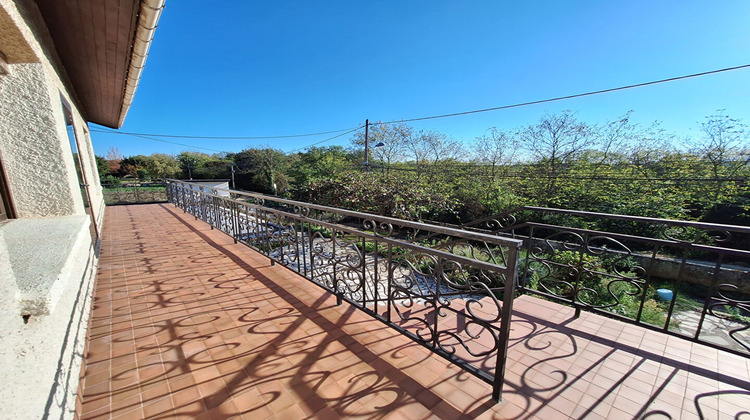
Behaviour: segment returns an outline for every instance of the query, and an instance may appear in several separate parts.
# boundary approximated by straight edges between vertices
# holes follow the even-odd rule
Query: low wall
[[[685,282],[710,287],[714,278],[715,264],[707,261],[687,260],[683,267],[680,259],[664,257],[653,258],[649,255],[639,254],[634,253],[629,256],[636,264],[644,268],[651,277],[675,281],[679,278]],[[750,294],[750,267],[744,267],[729,265],[721,265],[718,277],[718,284],[730,284],[736,286],[740,292]],[[533,245],[542,249],[566,250],[563,242],[532,238]],[[528,248],[529,238],[524,238],[524,247]],[[610,254],[617,251],[609,250]]]
[[[186,185],[195,190],[200,190],[200,187],[206,187],[224,189],[217,191],[217,195],[223,197],[230,197],[229,191],[224,191],[229,189],[229,180],[190,180],[185,182],[191,183]]]
[[[0,335],[2,342],[0,349],[0,401],[0,419],[74,418],[81,366],[98,255],[91,243],[88,215],[54,219],[18,219],[3,225],[0,231],[0,303]],[[34,232],[45,232],[45,240],[41,241],[35,236]]]

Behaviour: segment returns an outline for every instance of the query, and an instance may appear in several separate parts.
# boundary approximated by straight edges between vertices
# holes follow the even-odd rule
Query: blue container
[[[671,290],[667,289],[657,289],[657,293],[660,299],[664,301],[671,301],[673,298],[673,293]]]

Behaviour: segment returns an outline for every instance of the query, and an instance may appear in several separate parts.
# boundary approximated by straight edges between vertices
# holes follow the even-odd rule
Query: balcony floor
[[[168,204],[107,207],[82,388],[82,418],[229,418],[237,415],[247,419],[358,418],[427,419],[485,418],[544,419],[575,418],[597,419],[640,418],[750,418],[750,360],[676,338],[587,313],[574,320],[572,309],[526,296],[516,299],[503,401],[494,405],[490,399],[491,387],[349,305],[336,306],[334,297],[283,266],[270,266],[268,259]]]

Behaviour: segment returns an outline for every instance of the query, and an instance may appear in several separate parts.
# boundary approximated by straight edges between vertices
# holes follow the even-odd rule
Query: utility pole
[[[369,173],[369,119],[366,119],[365,128],[365,140],[364,138],[365,144],[365,171]]]
[[[235,166],[233,162],[231,165],[231,175],[232,189],[236,189],[235,184]]]

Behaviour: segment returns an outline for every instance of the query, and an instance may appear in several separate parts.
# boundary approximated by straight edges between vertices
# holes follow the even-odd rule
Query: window
[[[85,159],[80,154],[86,150],[81,150],[78,137],[75,130],[74,121],[70,106],[61,94],[61,99],[63,107],[63,112],[66,124],[66,129],[73,157],[78,180],[80,186],[81,196],[86,213],[90,216],[91,220],[90,227],[92,237],[95,241],[98,237],[98,230],[96,218],[91,207],[91,197],[87,180],[86,169],[83,164]]]
[[[5,176],[5,173],[2,165],[2,161],[0,159],[0,222],[4,221],[11,218],[15,218],[15,214],[13,208],[10,193]]]

